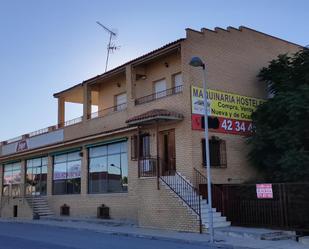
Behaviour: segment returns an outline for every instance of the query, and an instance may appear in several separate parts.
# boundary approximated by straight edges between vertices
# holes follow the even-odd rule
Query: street
[[[128,237],[117,235],[112,235],[104,234],[92,231],[74,229],[62,228],[41,225],[8,223],[0,222],[0,249],[71,249],[75,248],[84,249],[102,249],[106,248],[115,249],[159,249],[157,248],[166,249],[204,249],[211,248],[204,245],[196,245],[165,241],[153,240],[141,238]]]

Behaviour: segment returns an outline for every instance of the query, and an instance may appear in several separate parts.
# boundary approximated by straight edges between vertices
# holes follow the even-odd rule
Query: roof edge
[[[61,94],[70,90],[71,90],[76,87],[83,86],[83,84],[108,76],[113,73],[117,72],[119,70],[123,70],[127,65],[136,63],[137,62],[140,60],[145,59],[150,56],[153,56],[154,54],[162,52],[166,50],[167,49],[175,47],[179,45],[181,45],[179,44],[187,38],[181,38],[174,41],[164,45],[161,47],[150,52],[140,56],[134,59],[130,60],[125,63],[110,70],[102,74],[95,76],[84,81],[71,87],[61,91],[53,94],[54,97],[56,98],[60,97]]]

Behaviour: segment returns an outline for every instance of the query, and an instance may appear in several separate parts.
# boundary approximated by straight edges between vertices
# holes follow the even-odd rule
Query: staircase
[[[28,196],[30,197],[26,197],[26,199],[29,205],[32,209],[33,210],[33,214],[36,214],[40,216],[53,216],[54,214],[50,209],[48,205],[47,198],[48,197],[40,196]]]
[[[206,199],[203,199],[200,195],[198,191],[189,180],[188,180],[178,172],[173,172],[173,174],[166,176],[161,176],[160,178],[161,184],[173,193],[176,194],[180,201],[187,207],[189,212],[193,215],[196,215],[197,219],[199,219],[203,228],[209,228],[209,207]],[[223,216],[222,217],[221,213],[216,211],[216,208],[212,208],[213,224],[214,228],[227,227],[231,225],[231,223],[225,219],[227,218]]]

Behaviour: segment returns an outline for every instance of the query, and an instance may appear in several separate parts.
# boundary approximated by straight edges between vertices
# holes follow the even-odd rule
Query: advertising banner
[[[257,198],[260,199],[273,199],[273,195],[272,184],[256,184],[256,188]]]
[[[252,129],[252,120],[251,116],[258,106],[266,100],[244,96],[220,91],[208,89],[207,91],[208,107],[208,115],[212,117],[217,117],[219,121],[219,128],[213,131],[232,134],[245,135],[250,133]],[[203,122],[204,108],[203,93],[203,89],[199,87],[191,86],[192,124],[192,130],[204,130]]]

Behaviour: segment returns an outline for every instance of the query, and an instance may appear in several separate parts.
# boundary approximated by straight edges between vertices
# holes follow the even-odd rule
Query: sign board
[[[273,195],[272,184],[256,184],[256,188],[257,198],[260,199],[273,199]]]
[[[22,141],[18,141],[16,149],[16,152],[20,152],[28,149],[28,147],[27,140],[20,140]]]
[[[0,156],[4,156],[9,155],[20,152],[46,146],[52,144],[58,143],[63,141],[64,139],[64,133],[63,129],[59,129],[54,131],[53,131],[28,138],[18,141],[3,145],[2,144],[2,149],[0,152]]]
[[[265,102],[265,100],[256,98],[239,95],[215,90],[207,89],[208,109],[208,115],[212,117],[217,117],[219,120],[219,129],[213,130],[213,131],[232,134],[245,135],[250,133],[252,129],[252,120],[251,115],[257,108],[261,103]],[[203,88],[192,86],[191,89],[192,123],[192,130],[203,130],[201,117],[204,115],[204,111]]]

